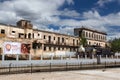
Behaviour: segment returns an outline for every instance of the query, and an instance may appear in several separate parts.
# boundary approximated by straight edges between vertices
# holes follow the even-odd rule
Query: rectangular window
[[[27,34],[24,34],[24,38],[26,39],[27,38]]]
[[[56,47],[54,47],[54,52],[56,49]]]
[[[44,34],[44,39],[46,39],[46,36]]]
[[[55,36],[54,39],[55,41]]]
[[[62,38],[62,42],[64,43],[64,38]]]
[[[51,43],[51,36],[48,36],[48,42]]]
[[[32,35],[34,39],[34,32]]]
[[[75,45],[75,40],[73,38],[73,45]]]
[[[51,47],[49,47],[49,51],[51,51]]]
[[[24,38],[25,37],[23,33],[18,33],[18,38]]]
[[[15,31],[12,31],[12,33],[15,33]]]
[[[62,47],[62,50],[64,50],[64,47]]]
[[[60,50],[60,47],[58,47],[58,50]]]
[[[58,44],[60,44],[60,37],[58,37]]]
[[[1,29],[1,34],[5,34],[5,30],[3,29]]]
[[[44,51],[46,51],[46,47],[44,47]]]

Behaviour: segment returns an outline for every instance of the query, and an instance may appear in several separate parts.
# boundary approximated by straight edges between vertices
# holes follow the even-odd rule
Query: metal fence
[[[11,64],[11,63],[8,65],[2,65],[4,64],[0,65],[0,75],[11,74],[27,73],[31,73],[31,74],[35,72],[47,72],[60,71],[64,71],[75,70],[79,70],[94,69],[102,69],[111,68],[120,67],[120,62],[116,62],[117,61],[113,62],[109,62],[111,63],[106,62],[104,63],[98,64],[95,62],[94,62],[91,64],[84,64],[81,62],[77,64],[75,64],[71,63],[73,64],[66,62],[66,64],[56,65],[51,63],[47,65],[43,65],[37,64],[36,65],[31,63],[32,64]]]

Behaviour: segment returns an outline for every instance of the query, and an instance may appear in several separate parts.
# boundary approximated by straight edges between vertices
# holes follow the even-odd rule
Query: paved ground
[[[85,70],[79,71],[81,70],[77,71],[68,71],[64,72],[66,71],[60,72],[50,72],[52,73],[48,72],[37,73],[29,74],[31,73],[22,74],[18,74],[4,75],[0,75],[0,80],[120,80],[120,68],[111,68],[113,69],[109,69],[103,70],[105,69],[97,70]]]

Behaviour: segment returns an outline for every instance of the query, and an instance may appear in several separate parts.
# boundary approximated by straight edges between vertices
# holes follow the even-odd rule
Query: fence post
[[[16,54],[16,61],[20,60],[19,59],[19,54]]]
[[[82,69],[82,61],[80,64],[80,68]]]
[[[116,66],[116,60],[115,62],[115,68]]]
[[[66,72],[67,70],[68,62],[66,62]]]
[[[12,63],[10,63],[9,66],[9,74],[11,71],[11,67]]]
[[[2,54],[2,61],[6,60],[5,59],[5,54]]]
[[[33,70],[32,69],[32,62],[31,65],[31,75]]]
[[[93,69],[95,69],[95,62],[93,60]]]
[[[50,62],[50,73],[51,71],[52,64]]]
[[[107,64],[105,60],[105,69],[107,66]]]

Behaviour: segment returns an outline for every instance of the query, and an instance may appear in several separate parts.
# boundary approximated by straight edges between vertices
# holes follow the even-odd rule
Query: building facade
[[[88,46],[89,45],[95,45],[103,47],[107,46],[106,45],[106,35],[108,35],[104,32],[101,32],[99,31],[86,28],[82,27],[83,28],[75,28],[74,31],[74,35],[77,36],[86,38]]]
[[[79,37],[77,37],[69,35],[63,34],[52,32],[46,31],[35,29],[33,29],[33,26],[30,21],[25,20],[22,20],[18,21],[16,26],[3,24],[0,24],[0,45],[1,43],[0,48],[0,53],[3,53],[3,43],[6,42],[19,42],[27,45],[27,48],[29,45],[29,51],[30,49],[29,53],[34,54],[40,54],[46,52],[64,51],[77,51],[79,44]]]

